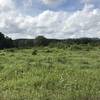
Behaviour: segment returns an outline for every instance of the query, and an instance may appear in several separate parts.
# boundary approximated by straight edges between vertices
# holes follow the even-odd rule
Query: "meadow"
[[[73,46],[66,48],[62,48],[52,47],[52,48],[48,46],[49,47],[37,47],[26,49],[10,49],[0,50],[0,100],[100,100],[100,47],[85,48],[83,45],[81,49],[77,46]]]

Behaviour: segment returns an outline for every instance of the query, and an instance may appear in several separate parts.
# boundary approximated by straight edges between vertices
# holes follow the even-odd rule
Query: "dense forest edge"
[[[60,47],[60,48],[64,47],[66,48],[70,46],[71,45],[78,45],[93,46],[99,46],[100,44],[100,39],[98,38],[84,38],[86,37],[82,38],[78,38],[74,39],[76,38],[70,39],[48,39],[43,36],[38,36],[34,39],[18,39],[14,40],[10,38],[7,36],[5,36],[1,31],[0,34],[0,49],[11,48],[27,48],[34,47],[39,46],[37,47],[41,46],[45,46],[56,47]]]

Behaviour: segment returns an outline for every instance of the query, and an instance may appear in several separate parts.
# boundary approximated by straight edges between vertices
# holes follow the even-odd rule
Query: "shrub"
[[[32,55],[37,55],[37,50],[34,50],[32,53]]]

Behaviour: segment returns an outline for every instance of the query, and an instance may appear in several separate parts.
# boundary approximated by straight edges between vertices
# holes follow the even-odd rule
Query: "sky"
[[[13,39],[26,38],[34,38],[37,36],[42,35],[48,38],[55,38],[59,39],[76,38],[84,37],[95,38],[100,38],[100,0],[0,0],[0,31]]]

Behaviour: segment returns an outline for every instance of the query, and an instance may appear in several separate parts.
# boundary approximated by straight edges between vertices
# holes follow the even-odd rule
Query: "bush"
[[[34,50],[32,53],[32,55],[37,55],[37,50]]]

